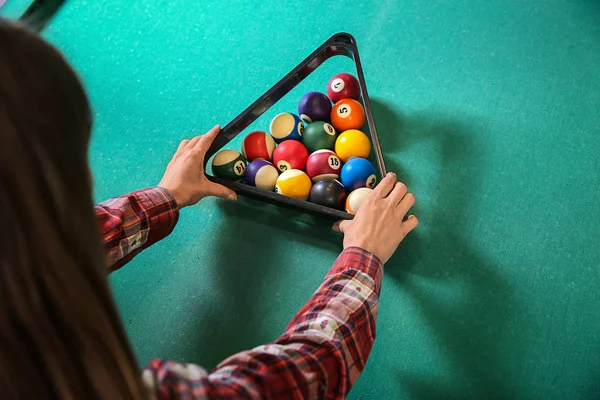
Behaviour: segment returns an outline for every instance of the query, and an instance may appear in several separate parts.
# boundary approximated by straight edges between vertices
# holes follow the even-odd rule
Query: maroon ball
[[[326,179],[339,179],[342,163],[338,156],[333,151],[327,150],[319,150],[309,155],[306,165],[306,172],[313,182],[317,182]]]
[[[329,82],[327,92],[330,99],[335,103],[344,99],[351,99],[358,100],[360,96],[360,88],[358,80],[350,74],[346,73],[341,73],[334,76]]]

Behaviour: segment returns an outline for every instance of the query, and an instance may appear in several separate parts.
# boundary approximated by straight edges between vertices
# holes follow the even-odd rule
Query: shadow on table
[[[479,143],[476,129],[483,129],[480,121],[466,119],[461,122],[454,117],[447,118],[432,109],[408,116],[399,116],[375,98],[373,102],[373,111],[378,122],[378,131],[385,132],[384,152],[404,150],[420,141],[427,141],[437,147],[433,153],[438,156],[436,193],[429,203],[435,207],[421,212],[418,205],[411,211],[420,217],[421,228],[408,237],[387,265],[386,274],[392,278],[401,281],[401,285],[416,302],[428,327],[433,331],[451,364],[461,389],[460,398],[512,398],[511,383],[507,381],[514,366],[509,363],[519,349],[512,348],[507,330],[519,317],[513,313],[518,309],[510,287],[494,265],[471,247],[467,233],[474,227],[469,211],[477,200],[478,183],[485,167],[485,147]],[[451,392],[437,378],[440,374],[416,375],[403,366],[398,366],[401,383],[405,391],[411,392],[411,398],[452,398]],[[388,157],[386,161],[390,171],[396,171],[411,188],[412,180],[400,164]],[[453,290],[455,301],[448,301],[447,290]]]
[[[271,246],[273,239],[268,235],[263,235],[252,225],[230,218],[223,218],[220,224],[216,242],[220,245],[211,249],[214,259],[211,279],[214,290],[213,308],[206,311],[201,323],[204,327],[206,338],[209,349],[202,351],[201,365],[210,369],[231,355],[241,351],[251,349],[260,343],[273,340],[267,336],[260,315],[265,289],[265,283],[273,281],[277,266],[269,251],[260,250]],[[267,293],[273,292],[266,289]]]
[[[237,202],[219,201],[218,206],[225,215],[219,228],[219,238],[215,241],[221,245],[214,249],[214,274],[211,278],[216,291],[215,307],[207,312],[206,317],[197,323],[203,325],[211,345],[210,351],[197,350],[202,354],[202,359],[197,361],[207,368],[212,368],[230,355],[274,340],[273,331],[279,331],[279,325],[282,333],[288,321],[266,321],[263,317],[274,302],[286,299],[285,287],[280,287],[282,261],[291,258],[288,250],[282,245],[278,235],[293,236],[294,240],[305,242],[311,246],[329,249],[333,253],[340,251],[342,237],[331,230],[331,223],[256,201],[240,198]],[[276,298],[277,292],[282,297]]]
[[[297,211],[270,204],[266,204],[256,200],[245,198],[240,198],[236,203],[224,201],[219,202],[220,209],[227,215],[232,218],[254,224],[260,227],[276,228],[284,234],[295,234],[297,238],[305,243],[320,247],[340,249],[342,240],[342,236],[330,229],[335,221],[307,214],[301,211]]]

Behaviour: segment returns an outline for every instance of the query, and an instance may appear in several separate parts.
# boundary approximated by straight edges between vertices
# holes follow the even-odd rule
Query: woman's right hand
[[[334,230],[341,232],[344,236],[343,244],[344,248],[356,246],[368,251],[375,255],[384,263],[388,261],[406,235],[418,225],[418,219],[413,215],[405,216],[416,200],[414,195],[408,191],[407,186],[397,180],[396,174],[388,173],[377,186],[363,201],[353,220],[340,221],[334,225]]]
[[[206,176],[204,172],[204,164],[205,156],[214,140],[220,131],[220,127],[217,125],[203,135],[197,136],[189,140],[183,140],[169,164],[161,181],[158,186],[168,190],[176,202],[179,208],[196,204],[204,197],[213,196],[219,197],[231,200],[235,200],[237,196],[235,192],[226,187],[210,181]]]

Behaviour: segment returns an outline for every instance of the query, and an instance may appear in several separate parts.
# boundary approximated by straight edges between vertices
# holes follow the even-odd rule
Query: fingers
[[[397,178],[396,174],[392,173],[388,173],[374,189],[372,194],[380,198],[385,198],[390,192],[393,188],[396,182],[397,182]]]
[[[202,138],[202,135],[198,136],[197,136],[191,139],[186,147],[186,149],[194,149],[194,148],[198,142],[200,142]]]
[[[204,136],[212,143],[216,137],[219,133],[221,129],[219,125],[215,125],[214,127],[207,132]]]
[[[220,125],[216,125],[204,135],[197,137],[200,139],[195,143],[193,148],[202,151],[207,151],[220,131]]]
[[[419,222],[417,217],[413,215],[409,215],[403,223],[402,226],[407,234],[418,226]]]
[[[217,125],[203,135],[200,135],[195,137],[190,140],[183,140],[178,147],[177,152],[179,152],[188,149],[196,149],[200,151],[206,152],[220,131],[220,127],[221,126]]]
[[[191,141],[186,139],[186,140],[181,141],[181,142],[178,147],[176,152],[179,152],[185,149],[189,143]]]
[[[407,186],[404,183],[400,182],[396,182],[393,189],[390,193],[387,198],[391,201],[393,205],[395,205],[399,204],[405,195],[407,194],[408,190]]]
[[[335,223],[332,227],[332,228],[335,232],[342,233],[342,235],[349,226],[351,222],[350,220],[343,220]]]
[[[401,215],[405,215],[408,211],[414,204],[416,200],[415,196],[411,193],[407,193],[400,202],[397,207],[397,209]]]
[[[207,194],[213,196],[220,197],[229,200],[236,200],[237,196],[234,191],[222,185],[217,184],[212,182],[211,181],[207,189]]]

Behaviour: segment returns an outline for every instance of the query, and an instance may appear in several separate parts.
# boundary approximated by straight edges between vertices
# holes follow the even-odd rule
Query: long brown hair
[[[91,127],[91,114],[86,96],[79,80],[60,54],[36,35],[13,23],[0,19],[0,398],[47,399],[136,399],[145,397],[138,369],[110,293],[106,277],[107,270],[93,209],[87,153]]]

